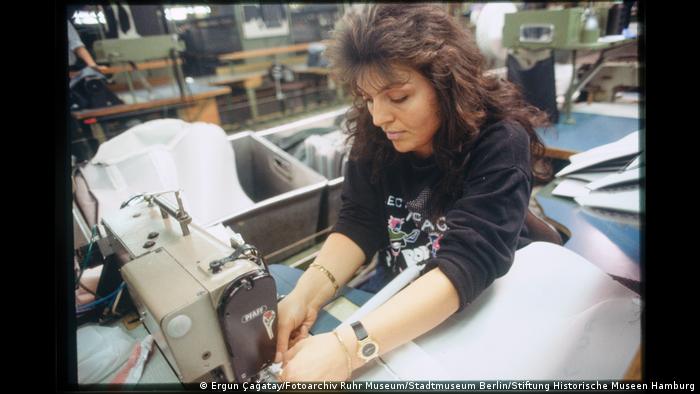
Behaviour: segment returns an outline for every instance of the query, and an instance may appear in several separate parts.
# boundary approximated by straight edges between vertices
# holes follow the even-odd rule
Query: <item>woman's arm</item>
[[[320,269],[310,266],[303,274],[290,294],[281,302],[279,307],[280,319],[278,323],[278,340],[277,344],[278,362],[282,352],[287,351],[291,334],[295,330],[299,330],[296,335],[292,335],[293,339],[300,339],[306,337],[316,318],[318,310],[335,294],[335,287],[327,275]],[[314,263],[322,266],[333,275],[339,288],[348,282],[365,260],[364,252],[357,244],[345,235],[338,233],[331,233],[324,243]]]
[[[348,282],[365,260],[365,255],[358,245],[345,235],[338,233],[332,233],[326,240],[314,262],[322,266],[334,276],[339,287]],[[293,292],[302,295],[309,304],[318,309],[326,303],[335,294],[335,288],[330,280],[321,270],[309,267],[300,278]]]
[[[438,268],[430,271],[420,277],[382,305],[364,317],[360,319],[368,334],[378,343],[380,356],[416,338],[440,324],[454,313],[459,307],[458,293],[449,279]],[[336,329],[341,336],[352,357],[354,369],[363,365],[364,361],[357,356],[358,342],[352,328],[348,325],[342,325]]]
[[[420,277],[384,304],[360,320],[369,334],[378,344],[380,354],[384,354],[399,346],[412,340],[435,327],[452,315],[460,306],[457,292],[450,280],[437,268]],[[352,371],[365,364],[363,360],[357,356],[358,342],[351,327],[345,324],[337,329],[345,349],[341,348],[340,342],[330,333],[313,336],[300,342],[287,352],[284,357],[285,363],[280,379],[286,381],[306,381],[345,380],[349,378],[346,354],[350,355]]]

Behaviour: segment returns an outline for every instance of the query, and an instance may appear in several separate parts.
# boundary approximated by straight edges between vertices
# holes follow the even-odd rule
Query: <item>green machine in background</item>
[[[551,49],[572,51],[572,60],[573,70],[576,70],[576,50],[585,50],[601,51],[600,56],[596,62],[586,74],[577,80],[577,73],[573,71],[571,82],[565,96],[564,108],[566,117],[565,122],[569,124],[574,123],[571,113],[572,97],[574,93],[582,88],[600,69],[603,65],[604,55],[606,51],[634,42],[637,39],[625,39],[621,37],[614,40],[599,39],[600,35],[600,28],[599,17],[593,8],[586,9],[580,8],[568,8],[553,10],[529,10],[506,14],[503,30],[502,43],[503,47],[520,51],[520,55],[529,56],[540,50]]]
[[[171,35],[156,35],[136,38],[118,39],[107,39],[95,41],[93,46],[98,62],[114,63],[115,62],[139,62],[156,59],[169,58],[171,49],[178,51],[183,51],[185,47],[183,42],[178,40]]]
[[[582,8],[571,8],[559,10],[532,10],[506,14],[502,42],[504,47],[513,48],[541,49],[564,48],[572,47],[581,43],[584,11]]]
[[[95,40],[93,47],[98,62],[112,65],[127,64],[133,65],[137,63],[151,60],[168,59],[172,61],[171,75],[176,82],[182,97],[187,96],[189,92],[179,60],[179,53],[185,50],[185,44],[174,35],[156,35],[133,38]],[[126,72],[127,83],[136,103],[131,72],[133,71],[149,92],[149,97],[152,97],[152,88],[138,68]]]

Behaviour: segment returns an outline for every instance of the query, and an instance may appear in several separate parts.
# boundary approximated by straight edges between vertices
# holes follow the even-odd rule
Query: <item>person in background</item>
[[[509,82],[485,73],[485,61],[469,32],[465,31],[439,5],[397,4],[370,5],[344,15],[327,50],[331,68],[352,93],[355,99],[346,119],[352,146],[345,174],[339,218],[313,264],[302,275],[292,292],[280,302],[276,361],[283,361],[280,381],[350,380],[355,369],[435,328],[453,314],[468,307],[493,281],[509,272],[516,250],[534,240],[535,228],[525,224],[534,178],[545,178],[551,170],[543,160],[544,148],[534,128],[547,123],[547,114],[526,103],[518,89]],[[373,276],[360,289],[375,293],[406,269],[424,266],[419,277],[379,307],[355,322],[341,325],[332,332],[308,336],[321,308],[377,251],[379,260]]]
[[[68,29],[68,52],[69,66],[75,66],[79,57],[84,62],[86,66],[96,70],[104,74],[108,68],[100,65],[96,63],[92,56],[86,48],[74,26],[70,21],[67,21]]]

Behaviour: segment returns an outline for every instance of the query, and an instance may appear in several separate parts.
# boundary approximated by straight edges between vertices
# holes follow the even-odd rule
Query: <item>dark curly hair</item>
[[[396,3],[365,6],[361,11],[350,10],[340,21],[334,33],[334,38],[326,51],[334,78],[342,83],[353,95],[353,103],[347,114],[346,131],[352,144],[350,159],[372,161],[372,182],[377,182],[382,169],[400,156],[380,128],[374,125],[357,83],[368,72],[389,83],[400,82],[394,66],[398,65],[410,67],[422,74],[435,89],[439,104],[440,126],[432,141],[436,165],[444,173],[434,192],[436,208],[444,212],[449,202],[461,195],[468,155],[483,126],[502,120],[516,121],[529,133],[533,172],[536,178],[545,179],[551,176],[551,167],[544,157],[544,146],[535,131],[535,127],[548,124],[547,114],[526,103],[519,89],[512,83],[484,73],[485,61],[469,32],[462,28],[439,6],[433,5]]]

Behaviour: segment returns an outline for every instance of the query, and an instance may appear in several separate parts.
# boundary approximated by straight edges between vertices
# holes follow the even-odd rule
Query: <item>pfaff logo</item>
[[[267,309],[267,305],[264,305],[246,314],[240,319],[243,324],[247,323],[252,320],[263,314]]]

